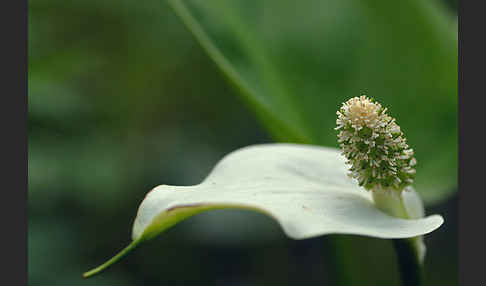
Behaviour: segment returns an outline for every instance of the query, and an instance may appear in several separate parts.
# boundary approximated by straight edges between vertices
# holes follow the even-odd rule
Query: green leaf
[[[202,212],[219,209],[242,209],[256,211],[269,216],[277,221],[287,236],[294,239],[304,239],[329,234],[350,234],[384,238],[407,238],[419,236],[433,231],[443,223],[443,218],[439,215],[432,215],[424,218],[404,219],[391,216],[379,210],[374,204],[370,193],[358,186],[356,182],[348,177],[344,158],[337,149],[307,145],[287,144],[264,144],[246,147],[232,152],[221,160],[202,183],[192,186],[174,186],[162,185],[155,188],[148,193],[139,208],[133,227],[132,236],[133,242],[119,254],[101,266],[84,274],[88,277],[97,273],[117,261],[141,242],[151,239],[170,227],[185,219]],[[417,210],[421,206],[414,195],[409,200]],[[413,217],[421,215],[415,210]]]
[[[397,119],[415,153],[418,161],[415,187],[427,204],[438,203],[457,189],[457,29],[453,17],[446,14],[434,1],[411,0],[407,1],[363,0],[325,1],[318,0],[308,1],[303,5],[294,1],[250,1],[244,0],[224,1],[178,1],[170,0],[170,4],[204,49],[215,62],[239,93],[250,105],[270,132],[280,141],[336,146],[335,113],[342,103],[350,98],[364,93],[375,98],[391,110],[391,115]]]

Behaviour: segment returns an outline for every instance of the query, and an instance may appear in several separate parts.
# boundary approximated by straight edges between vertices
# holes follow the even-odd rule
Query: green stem
[[[408,239],[394,239],[393,242],[396,251],[399,269],[403,286],[419,286],[423,285],[423,265],[420,261],[419,253],[417,251],[416,245],[415,238]]]
[[[140,239],[133,241],[126,247],[116,255],[101,265],[91,270],[84,273],[83,274],[83,278],[88,278],[96,274],[97,274],[110,266],[119,260],[126,255],[138,245],[141,241]]]
[[[423,285],[423,256],[425,252],[425,248],[422,241],[422,237],[413,237],[406,239],[393,239],[394,247],[396,251],[401,278],[403,286],[416,286]],[[412,213],[408,211],[403,198],[402,193],[390,192],[381,192],[373,191],[373,199],[377,208],[390,215],[401,218],[406,219],[416,218],[417,214]]]

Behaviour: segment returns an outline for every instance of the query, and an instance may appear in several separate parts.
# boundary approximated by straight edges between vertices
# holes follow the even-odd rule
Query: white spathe
[[[441,215],[432,215],[424,218],[404,219],[393,217],[377,209],[374,204],[370,193],[358,185],[355,180],[348,177],[344,158],[338,149],[308,145],[290,144],[263,144],[250,146],[234,151],[223,158],[202,183],[192,186],[175,186],[161,185],[149,192],[141,204],[133,226],[132,238],[136,240],[150,238],[181,220],[200,212],[220,208],[240,208],[258,211],[270,216],[278,222],[289,237],[296,239],[303,239],[333,233],[362,235],[383,238],[405,238],[423,235],[437,229],[443,222]],[[403,192],[407,206],[415,214],[423,212],[423,208],[420,198],[414,194]]]

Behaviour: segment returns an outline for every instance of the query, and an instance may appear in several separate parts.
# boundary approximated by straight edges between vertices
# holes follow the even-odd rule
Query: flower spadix
[[[387,115],[387,109],[373,99],[364,96],[354,97],[343,103],[341,108],[337,112],[338,117],[336,121],[338,133],[338,141],[342,149],[342,153],[347,159],[346,163],[350,166],[348,176],[357,180],[360,186],[372,191],[372,198],[377,208],[393,216],[408,219],[424,217],[424,208],[420,198],[411,187],[416,172],[414,168],[416,161],[413,149],[409,148],[403,133],[393,117]],[[425,255],[425,247],[421,235],[410,239],[415,250],[418,259],[421,264]]]
[[[355,180],[347,176],[346,159],[339,149],[301,144],[261,144],[239,149],[225,156],[201,183],[193,186],[177,186],[161,185],[151,190],[140,205],[132,230],[132,243],[106,263],[84,274],[85,278],[94,275],[118,260],[142,242],[152,238],[181,221],[202,212],[220,209],[240,209],[258,212],[269,216],[277,222],[288,237],[295,239],[304,239],[333,233],[361,235],[382,238],[408,238],[415,237],[431,232],[440,226],[444,220],[438,215],[424,216],[419,197],[412,189],[399,199],[400,205],[405,213],[413,213],[418,215],[398,217],[383,211],[377,207],[376,200],[369,192],[364,191]],[[343,127],[349,122],[359,133],[363,126],[355,117],[343,117]],[[383,113],[379,109],[375,113],[369,113],[368,122],[382,124],[381,120]],[[343,133],[343,137],[354,138],[355,132],[351,134]],[[383,135],[377,131],[372,130],[371,135]],[[343,116],[349,116],[347,109],[343,109]],[[220,226],[231,231],[227,224]],[[375,108],[371,104],[363,108]]]
[[[338,113],[336,130],[339,130],[338,141],[348,161],[346,163],[351,165],[349,176],[356,179],[361,186],[368,190],[372,189],[378,191],[394,190],[400,192],[406,187],[412,184],[416,172],[414,168],[416,161],[413,149],[409,148],[403,133],[395,120],[387,114],[387,110],[375,101],[364,96],[352,98],[343,104]]]

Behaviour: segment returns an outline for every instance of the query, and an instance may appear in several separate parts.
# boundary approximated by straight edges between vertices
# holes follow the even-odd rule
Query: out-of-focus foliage
[[[82,280],[81,273],[103,261],[127,244],[136,207],[151,188],[162,183],[183,185],[198,183],[224,154],[243,146],[271,141],[268,136],[235,95],[216,67],[169,8],[166,1],[61,0],[31,0],[29,4],[29,78],[28,105],[29,111],[28,272],[30,285],[105,285],[271,285],[322,284],[333,281],[328,262],[329,253],[322,238],[296,242],[286,239],[277,224],[262,215],[221,211],[201,215],[185,222],[137,250],[121,263],[94,280]],[[457,285],[457,263],[455,209],[453,204],[441,204],[429,213],[441,213],[447,222],[427,242],[428,285]],[[346,238],[367,252],[356,260],[383,258],[388,265],[364,265],[354,278],[366,285],[364,274],[379,276],[373,285],[390,285],[397,281],[393,250],[386,241],[364,238]],[[213,238],[226,235],[225,229],[246,229],[245,235],[232,237],[223,244]],[[257,240],[257,234],[265,234],[266,240]],[[205,228],[201,222],[216,221]],[[289,18],[283,23],[298,22]]]
[[[200,41],[202,45],[253,105],[268,128],[278,140],[337,146],[335,127],[336,112],[341,103],[352,97],[364,94],[377,98],[397,120],[415,151],[418,162],[415,186],[426,202],[435,203],[448,197],[457,187],[457,29],[452,15],[446,14],[436,2],[418,0],[396,1],[379,0],[307,1],[303,4],[292,1],[170,1],[182,20]]]

